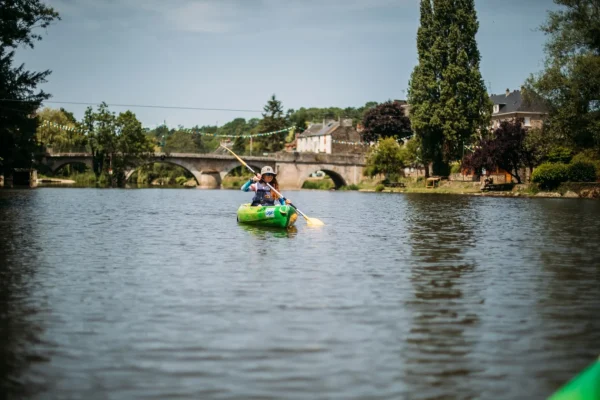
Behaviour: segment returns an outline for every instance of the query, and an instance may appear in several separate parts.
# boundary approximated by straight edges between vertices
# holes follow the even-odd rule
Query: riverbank
[[[436,188],[426,188],[423,180],[402,179],[401,183],[404,187],[393,187],[382,185],[378,179],[365,178],[357,185],[349,185],[334,189],[333,181],[328,178],[308,178],[301,190],[329,191],[327,190],[391,193],[453,194],[458,195],[466,195],[486,197],[514,197],[537,198],[575,198],[600,199],[600,182],[585,183],[571,182],[564,183],[554,190],[550,191],[543,191],[533,184],[514,185],[513,190],[499,191],[481,191],[481,184],[477,182],[449,181],[445,180],[440,182]],[[97,184],[90,174],[76,174],[72,176],[58,178],[42,176],[37,180],[38,186],[92,187],[104,187],[101,182]],[[197,183],[194,178],[189,179],[183,178],[174,180],[161,178],[154,179],[150,184],[127,183],[126,187],[133,188],[148,188],[152,187],[171,188],[198,188]],[[240,187],[250,176],[228,176],[223,179],[221,189],[239,190]]]
[[[515,197],[538,198],[575,198],[600,199],[600,182],[583,183],[575,182],[569,182],[561,184],[558,188],[552,191],[546,191],[540,190],[535,184],[527,184],[515,185],[511,191],[481,191],[479,182],[469,182],[443,181],[437,188],[426,188],[423,183],[420,185],[412,184],[408,184],[403,188],[382,187],[376,188],[361,188],[360,191],[365,192],[400,193],[447,194],[466,195],[486,197]]]

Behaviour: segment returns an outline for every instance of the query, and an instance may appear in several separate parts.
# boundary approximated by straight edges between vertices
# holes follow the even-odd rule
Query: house
[[[513,120],[519,118],[523,119],[523,125],[526,129],[531,128],[541,128],[544,120],[548,114],[548,110],[544,105],[541,100],[534,99],[530,101],[525,100],[523,94],[523,88],[511,92],[508,88],[504,94],[494,95],[489,96],[493,103],[493,110],[491,120],[491,129],[495,129],[499,126],[501,121],[508,120]]]
[[[336,120],[326,120],[321,123],[313,123],[303,132],[297,135],[296,151],[301,152],[306,152],[334,154],[360,154],[365,152],[367,147],[361,144],[356,144],[362,142],[361,136],[353,126],[351,119]]]

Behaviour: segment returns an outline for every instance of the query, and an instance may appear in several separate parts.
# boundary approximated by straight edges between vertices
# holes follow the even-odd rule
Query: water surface
[[[322,229],[309,229],[301,218],[291,232],[244,227],[236,223],[235,210],[251,195],[238,191],[142,189],[138,190],[41,188],[37,190],[0,190],[0,390],[10,398],[211,399],[338,399],[545,398],[600,355],[600,202],[586,200],[489,198],[437,195],[406,195],[344,192],[295,191],[286,193],[304,212],[327,223]]]

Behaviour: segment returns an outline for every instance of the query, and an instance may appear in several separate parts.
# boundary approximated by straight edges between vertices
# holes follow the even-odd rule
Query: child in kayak
[[[276,174],[270,166],[266,166],[261,169],[261,173],[253,177],[241,187],[241,190],[247,192],[251,190],[256,192],[252,202],[251,206],[274,206],[277,199],[281,205],[292,203],[289,199],[284,201],[278,194],[271,190],[267,184],[271,185],[275,189],[279,192],[279,186],[276,178]]]

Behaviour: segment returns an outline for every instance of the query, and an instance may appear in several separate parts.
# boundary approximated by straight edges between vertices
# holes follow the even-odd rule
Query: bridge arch
[[[166,160],[158,159],[154,159],[156,160],[151,160],[147,162],[142,163],[131,169],[126,171],[125,176],[125,181],[128,181],[133,174],[139,169],[144,166],[153,164],[158,163],[167,164],[177,166],[183,169],[192,174],[196,182],[200,187],[201,183],[201,172],[192,167],[188,165],[183,165],[186,163],[180,163],[176,161],[165,159]]]
[[[221,175],[221,178],[224,178],[230,174],[236,169],[240,167],[245,170],[249,172],[239,161],[234,161],[224,166],[224,168],[220,171]],[[248,161],[247,163],[252,169],[258,173],[259,173],[263,166],[269,165],[276,171],[276,162],[265,163],[261,163],[254,161]]]
[[[241,171],[246,173],[250,173],[250,172],[246,167],[239,163],[237,163],[237,165],[228,166],[225,170],[221,172],[223,178],[230,175],[231,174],[235,171],[239,169],[241,169]],[[260,173],[262,167],[257,166],[259,165],[253,165],[257,163],[248,163],[248,164],[252,169],[258,173]]]
[[[336,190],[343,186],[347,186],[346,179],[339,173],[331,169],[325,167],[323,168],[319,168],[314,171],[310,172],[304,176],[302,182],[300,183],[300,187],[303,187],[308,180],[310,175],[317,172],[321,171],[322,172],[333,181],[334,187]]]
[[[66,166],[71,165],[85,165],[87,169],[91,170],[93,169],[92,160],[80,160],[74,159],[76,160],[66,160],[57,164],[56,166],[52,166],[51,170],[52,174],[56,174],[57,173],[63,168]]]

